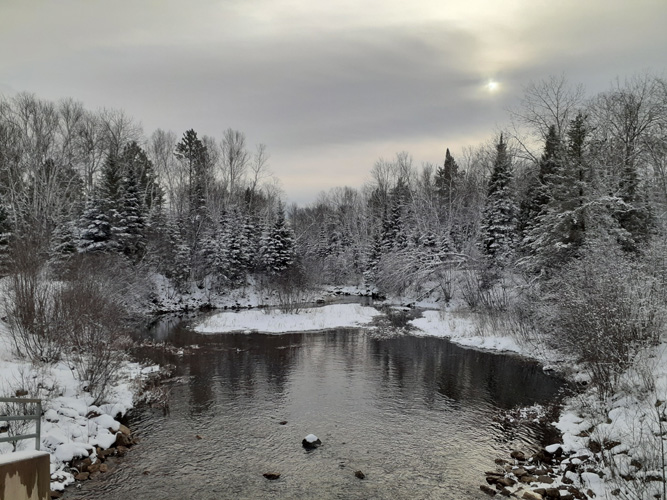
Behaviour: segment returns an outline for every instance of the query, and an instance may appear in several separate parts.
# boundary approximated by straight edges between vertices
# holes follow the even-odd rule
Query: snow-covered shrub
[[[67,329],[67,359],[78,378],[95,399],[94,405],[102,403],[109,385],[113,380],[125,359],[125,350],[128,341],[123,319],[129,316],[120,298],[124,283],[117,283],[115,277],[99,271],[94,272],[86,265],[81,265],[74,273],[69,281],[65,282],[54,296],[54,302],[58,305],[60,313],[59,321]]]
[[[654,278],[639,264],[631,261],[624,255],[611,249],[597,249],[589,249],[582,258],[567,265],[547,286],[554,308],[550,328],[554,335],[556,345],[576,356],[590,371],[593,383],[599,388],[601,396],[610,393],[616,385],[619,375],[631,366],[635,354],[640,348],[658,342],[663,322],[661,295]]]
[[[309,275],[298,260],[288,269],[278,274],[271,275],[266,277],[265,284],[267,291],[276,297],[279,309],[283,312],[288,313],[298,313],[305,304],[313,300],[313,292],[309,278]]]
[[[61,358],[63,330],[55,319],[57,306],[53,301],[53,294],[57,286],[45,278],[43,266],[35,250],[24,245],[20,245],[13,251],[12,262],[12,272],[5,283],[4,298],[4,312],[13,344],[18,355],[34,361],[53,362]]]

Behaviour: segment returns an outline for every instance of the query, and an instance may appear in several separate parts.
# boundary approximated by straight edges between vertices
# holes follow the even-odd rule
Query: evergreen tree
[[[140,194],[138,189],[139,175],[134,165],[129,165],[126,174],[122,188],[122,196],[117,211],[116,225],[112,229],[120,251],[135,262],[141,259],[145,255],[147,238],[147,212],[144,202],[144,197]]]
[[[53,231],[50,243],[49,255],[51,264],[57,269],[62,269],[73,256],[77,254],[77,248],[74,231],[73,222],[62,219]]]
[[[182,139],[176,146],[175,155],[188,171],[188,220],[186,237],[190,250],[191,261],[190,265],[191,271],[197,276],[204,272],[204,263],[197,260],[202,254],[200,247],[201,239],[207,231],[210,220],[206,201],[207,191],[210,179],[208,169],[209,165],[207,149],[194,130],[187,130]]]
[[[86,253],[109,252],[118,250],[118,246],[112,235],[112,225],[109,219],[108,210],[106,210],[105,203],[98,197],[92,197],[87,200],[85,209],[80,219],[79,224],[81,228],[77,244],[79,252]]]
[[[435,186],[438,197],[442,206],[447,206],[452,201],[456,187],[456,182],[459,175],[458,166],[447,147],[445,159],[443,166],[437,169],[435,177]]]
[[[568,142],[564,152],[560,146],[554,147],[554,143],[547,140],[543,162],[548,168],[542,168],[541,172],[543,179],[541,204],[539,213],[527,232],[524,242],[529,254],[527,261],[534,271],[558,268],[573,258],[584,242],[586,223],[585,198],[589,193],[589,182],[585,167],[584,145],[587,133],[583,116],[579,115],[570,124],[567,134]],[[548,150],[556,153],[547,155]]]
[[[262,242],[261,255],[262,266],[268,273],[273,275],[280,274],[290,267],[294,261],[295,257],[294,236],[290,228],[285,220],[284,211],[280,202],[276,214],[275,221],[270,229],[264,237]]]
[[[506,144],[501,133],[500,139],[496,147],[496,154],[488,187],[486,202],[483,212],[483,220],[481,229],[482,235],[482,251],[490,258],[492,263],[499,267],[504,267],[514,249],[516,226],[516,215],[517,209],[512,197],[511,186],[512,176],[511,163]]]
[[[137,192],[141,204],[145,206],[148,211],[163,204],[164,192],[160,186],[152,163],[148,158],[145,151],[134,140],[124,147],[119,159],[121,165],[124,172],[134,170],[136,178]]]

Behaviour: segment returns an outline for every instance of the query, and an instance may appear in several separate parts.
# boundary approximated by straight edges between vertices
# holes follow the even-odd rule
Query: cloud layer
[[[71,96],[91,107],[120,107],[143,122],[147,134],[159,126],[180,133],[193,126],[199,133],[219,136],[228,126],[245,131],[250,141],[267,143],[272,154],[272,165],[291,198],[301,201],[314,198],[317,190],[343,183],[359,185],[375,159],[404,149],[412,152],[418,160],[440,162],[447,146],[455,150],[492,133],[506,118],[505,109],[518,101],[523,84],[563,71],[571,81],[585,83],[592,93],[604,89],[613,78],[650,68],[663,73],[667,35],[661,24],[667,16],[667,5],[663,0],[634,2],[607,0],[549,2],[535,1],[369,1],[311,2],[292,0],[198,0],[186,3],[169,0],[140,2],[125,0],[105,3],[74,0],[28,2],[5,0],[0,7],[0,92],[30,91],[49,99]],[[500,91],[492,94],[484,86],[492,78],[500,82]]]

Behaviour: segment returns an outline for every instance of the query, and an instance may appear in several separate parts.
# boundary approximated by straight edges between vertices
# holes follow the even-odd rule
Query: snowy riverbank
[[[51,465],[51,491],[62,491],[65,486],[74,482],[74,475],[68,469],[69,462],[81,458],[96,459],[98,450],[106,450],[116,444],[121,426],[119,420],[133,405],[133,382],[145,370],[137,363],[125,362],[113,386],[108,392],[105,404],[93,405],[93,398],[85,389],[84,384],[75,378],[74,372],[65,361],[49,365],[36,365],[16,357],[5,325],[0,325],[0,395],[7,396],[27,395],[41,398],[43,413],[41,421],[41,450],[49,452]],[[32,450],[35,445],[34,439],[17,442],[17,450]],[[30,428],[16,428],[17,422],[12,422],[9,428],[12,434],[31,434]],[[23,405],[11,405],[0,408],[0,414],[6,411],[23,413]],[[0,453],[11,453],[14,446],[10,443],[0,443]],[[7,429],[0,436],[8,436]],[[4,425],[0,416],[0,429]]]
[[[335,304],[324,306],[304,309],[297,313],[282,312],[278,310],[247,310],[236,312],[225,312],[216,314],[197,324],[194,328],[196,332],[209,334],[239,331],[247,332],[254,331],[266,333],[287,333],[303,331],[312,331],[344,327],[355,327],[367,325],[376,317],[382,314],[378,310],[372,307],[365,307],[358,304]]]

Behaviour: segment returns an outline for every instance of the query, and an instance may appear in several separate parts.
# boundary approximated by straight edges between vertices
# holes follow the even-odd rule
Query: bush
[[[552,301],[556,304],[551,327],[558,345],[573,355],[590,370],[593,382],[604,396],[613,390],[621,373],[631,366],[635,353],[641,348],[658,342],[663,321],[661,295],[653,277],[643,269],[640,264],[632,262],[622,254],[609,250],[588,250],[581,259],[570,263],[548,284]]]
[[[308,274],[304,268],[299,263],[295,263],[286,270],[280,273],[268,277],[265,286],[277,299],[278,307],[282,312],[289,313],[299,313],[305,304],[313,301],[313,295]]]
[[[116,266],[97,266],[91,258],[81,258],[72,266],[66,282],[56,282],[49,280],[40,265],[19,265],[10,277],[5,302],[5,310],[11,338],[18,353],[34,362],[50,363],[65,359],[94,400],[93,405],[103,401],[110,383],[117,373],[125,357],[124,350],[127,345],[123,319],[127,316],[125,305],[120,301],[132,296],[125,281],[128,275]]]
[[[53,302],[53,295],[57,286],[45,279],[43,267],[37,254],[36,248],[26,243],[16,243],[12,250],[11,261],[11,273],[5,285],[3,306],[7,321],[11,340],[18,355],[29,359],[48,363],[58,361],[62,355],[63,331],[57,321],[58,314],[57,309],[58,305]]]

